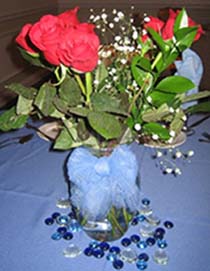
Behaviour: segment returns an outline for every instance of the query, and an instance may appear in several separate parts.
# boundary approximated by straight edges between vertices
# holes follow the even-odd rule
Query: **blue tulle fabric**
[[[137,183],[138,173],[138,165],[136,157],[128,145],[122,145],[115,148],[110,156],[100,157],[95,157],[88,148],[80,147],[75,149],[70,156],[67,163],[67,167],[69,178],[71,182],[71,200],[74,206],[80,209],[81,213],[87,218],[91,220],[97,220],[104,219],[112,206],[119,208],[126,208],[133,212],[137,210],[139,206],[140,191]]]

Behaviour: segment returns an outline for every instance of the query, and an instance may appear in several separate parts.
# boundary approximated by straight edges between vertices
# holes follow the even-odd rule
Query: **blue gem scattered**
[[[56,240],[56,241],[61,239],[62,238],[62,234],[58,233],[60,232],[56,232],[52,234],[51,239]]]
[[[97,258],[102,258],[104,255],[104,251],[101,249],[97,249],[93,250],[93,255]]]
[[[160,240],[164,238],[165,232],[166,231],[162,228],[157,228],[154,233],[154,238],[156,239],[160,239]]]
[[[121,244],[125,247],[129,246],[131,243],[131,239],[125,237],[125,239],[124,237],[121,241]]]
[[[139,270],[145,270],[147,267],[148,266],[146,262],[140,260],[136,262],[136,265]]]
[[[119,254],[121,250],[120,249],[120,248],[116,246],[112,246],[109,250],[110,253]]]
[[[63,235],[63,234],[67,232],[67,228],[65,227],[59,227],[57,228],[57,232],[58,232]]]
[[[91,247],[87,247],[86,249],[85,247],[84,254],[87,256],[92,256],[93,254],[93,249]]]
[[[54,223],[54,219],[50,217],[51,218],[46,218],[45,220],[45,224],[48,225],[52,225]]]
[[[138,243],[140,240],[140,236],[135,234],[130,237],[130,238],[133,243]]]
[[[117,259],[113,261],[113,267],[116,269],[122,269],[124,265],[123,261],[118,259]]]
[[[131,225],[135,226],[140,224],[140,235],[134,234],[129,237],[123,237],[120,242],[123,247],[127,247],[121,251],[120,247],[116,246],[110,246],[110,244],[104,241],[100,242],[101,241],[92,240],[86,248],[84,249],[83,254],[89,257],[92,256],[98,259],[104,257],[106,252],[106,259],[111,262],[115,269],[122,269],[125,262],[132,263],[136,263],[136,267],[140,270],[145,270],[148,266],[149,254],[142,252],[137,257],[137,249],[131,247],[127,248],[129,246],[133,243],[137,248],[144,249],[148,246],[152,246],[156,245],[158,247],[158,251],[163,251],[168,245],[164,237],[165,237],[166,229],[170,229],[174,227],[174,225],[171,221],[167,220],[163,223],[164,228],[162,227],[155,228],[150,235],[143,234],[141,230],[144,224],[149,225],[148,217],[148,213],[143,214],[140,212],[136,212],[134,217],[131,222]],[[60,214],[59,212],[54,212],[51,217],[47,217],[44,221],[46,225],[53,225],[56,221],[57,226],[57,230],[51,235],[51,239],[55,240],[59,240],[63,238],[65,240],[70,240],[74,237],[73,233],[78,232],[82,230],[81,226],[75,218],[75,212],[71,211],[68,215],[64,214]],[[142,201],[142,208],[150,208],[150,200],[145,197]],[[159,259],[155,260],[158,257],[154,256],[153,258],[157,263],[161,263]],[[166,264],[167,260],[163,263]]]
[[[55,219],[60,216],[60,213],[59,212],[55,212],[52,214],[52,218]]]
[[[104,251],[105,251],[109,250],[110,246],[107,242],[101,242],[99,245],[100,248]]]
[[[141,241],[136,244],[138,248],[143,249],[144,249],[148,246],[147,245],[146,241],[143,240]]]
[[[144,261],[145,262],[149,260],[149,258],[148,254],[144,253],[142,253],[138,255],[138,260],[140,261]]]
[[[61,216],[57,216],[56,219],[57,224],[62,225],[68,225],[69,224],[71,220],[69,216],[65,215],[59,215]]]
[[[112,253],[108,253],[106,257],[107,260],[112,262],[117,259],[117,255]]]
[[[63,239],[67,240],[71,240],[73,238],[73,234],[70,232],[65,232],[63,235]]]
[[[165,220],[164,225],[167,229],[170,229],[174,227],[173,223],[170,221],[166,221]]]
[[[131,222],[131,225],[135,226],[136,225],[137,225],[139,221],[137,217],[134,217]]]
[[[145,216],[143,215],[139,215],[137,216],[138,222],[143,222],[145,220]]]
[[[158,247],[163,249],[164,248],[168,247],[167,246],[167,244],[166,240],[158,240],[157,243]]]
[[[150,200],[146,198],[142,199],[142,204],[146,206],[148,206],[150,204]]]
[[[153,246],[156,242],[155,238],[150,237],[146,239],[146,242],[148,246]]]

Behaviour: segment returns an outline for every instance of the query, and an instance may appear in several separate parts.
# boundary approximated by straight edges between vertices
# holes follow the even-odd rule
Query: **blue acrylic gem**
[[[97,248],[99,244],[99,242],[95,240],[94,240],[89,243],[89,247],[93,248]]]
[[[73,234],[71,232],[67,232],[63,234],[63,239],[67,240],[71,240],[73,238]]]
[[[93,255],[97,258],[102,258],[104,255],[104,251],[101,249],[97,249],[93,250]]]
[[[100,248],[104,251],[105,251],[109,250],[110,246],[107,242],[101,242],[99,245]]]
[[[150,204],[150,200],[146,198],[142,199],[142,204],[146,206],[148,206]]]
[[[55,219],[60,216],[60,213],[59,212],[55,212],[52,214],[52,218]]]
[[[161,239],[159,240],[163,239],[165,232],[166,231],[162,228],[157,228],[154,233],[154,238],[157,239]]]
[[[135,226],[136,225],[137,225],[139,221],[137,217],[134,217],[131,222],[131,225]]]
[[[112,246],[109,250],[109,252],[115,254],[119,254],[120,252],[120,248],[116,246]]]
[[[116,254],[110,253],[108,253],[106,257],[107,260],[112,262],[117,258]]]
[[[58,232],[63,235],[63,234],[67,232],[67,228],[65,227],[59,227],[57,228],[57,232]]]
[[[52,225],[54,223],[54,219],[50,217],[45,219],[45,224],[48,225]]]
[[[124,237],[121,241],[121,244],[125,247],[129,246],[131,244],[131,240],[130,239],[125,237],[125,239]]]
[[[56,232],[52,234],[51,239],[56,240],[56,241],[61,239],[62,238],[62,234],[58,233],[60,232]]]
[[[71,220],[69,216],[65,215],[61,215],[57,217],[56,220],[57,224],[62,225],[68,225],[69,224]]]
[[[155,238],[150,237],[146,239],[146,242],[148,246],[153,246],[156,242]]]
[[[86,249],[85,247],[84,253],[86,256],[90,256],[93,255],[93,249],[91,247],[87,247]]]
[[[143,240],[141,241],[136,244],[138,248],[144,249],[148,246],[147,245],[146,241]]]
[[[138,255],[138,260],[141,261],[145,262],[149,260],[149,258],[148,254],[144,253],[142,253]]]
[[[162,249],[167,247],[167,243],[166,240],[158,240],[157,244],[159,248],[163,248]]]
[[[165,220],[164,225],[167,229],[169,229],[173,228],[174,225],[173,224],[171,221],[166,221]]]
[[[138,260],[136,263],[137,268],[140,270],[145,270],[146,269],[148,265],[147,264],[145,261]]]
[[[70,224],[69,229],[73,232],[80,232],[82,229],[81,225],[76,221],[78,220],[72,220]]]
[[[143,222],[145,220],[145,216],[143,215],[138,215],[137,218],[139,222]]]
[[[113,261],[113,267],[116,269],[122,269],[124,265],[123,261],[122,261],[118,259],[117,259]]]
[[[130,237],[130,238],[133,243],[138,243],[140,240],[140,236],[135,234]]]

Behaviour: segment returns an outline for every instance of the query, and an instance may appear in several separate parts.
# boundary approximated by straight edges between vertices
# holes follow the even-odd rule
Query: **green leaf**
[[[166,103],[162,104],[158,109],[153,108],[148,110],[145,112],[143,112],[142,117],[143,121],[148,122],[154,121],[152,122],[154,122],[162,120],[163,118],[169,114],[170,114],[170,110],[167,104]]]
[[[177,94],[185,92],[194,88],[195,86],[193,82],[187,78],[181,76],[175,75],[173,76],[169,76],[163,79],[157,84],[155,88],[158,90],[169,93],[177,93]]]
[[[67,76],[69,77],[66,77],[62,84],[60,86],[59,90],[59,94],[60,98],[67,102],[69,106],[77,106],[81,101],[82,97],[80,89],[77,83],[74,78]]]
[[[143,125],[143,130],[146,134],[153,135],[153,134],[158,135],[160,139],[167,140],[171,137],[170,136],[168,129],[163,127],[163,126],[158,123],[152,122],[148,123],[147,123]]]
[[[124,111],[123,108],[120,108],[120,102],[122,102],[115,97],[111,96],[107,93],[103,92],[104,93],[95,93],[93,94],[91,99],[92,103],[92,108],[93,106],[94,111],[103,111],[113,113],[121,114],[127,116],[127,112]]]
[[[25,115],[29,114],[33,108],[33,104],[32,106],[33,100],[30,100],[26,98],[21,95],[19,95],[16,107],[16,111],[18,115],[20,114]]]
[[[56,88],[49,83],[46,83],[42,85],[36,97],[35,102],[34,104],[37,106],[44,116],[48,116],[55,111],[55,107],[53,103],[54,98],[56,94]]]
[[[73,108],[69,108],[68,111],[73,114],[81,117],[87,117],[87,116],[90,111],[88,108],[82,107],[71,107]]]
[[[120,123],[116,118],[116,117],[110,114],[103,112],[93,112],[93,111],[88,114],[88,120],[91,126],[95,131],[106,139],[110,139],[117,138],[121,135],[121,127]]]
[[[188,17],[187,13],[185,9],[182,9],[180,13],[179,11],[178,17],[177,15],[174,25],[174,33],[175,33],[180,29],[186,27],[188,27]]]
[[[73,142],[72,138],[69,133],[67,129],[64,127],[62,131],[60,133],[58,137],[57,137],[55,142],[53,146],[54,149],[65,150],[72,148],[72,144]]]
[[[177,39],[176,45],[179,49],[181,52],[190,47],[192,44],[196,35],[198,28],[199,27],[195,26],[193,27],[188,27],[179,29],[175,34],[176,41]]]
[[[170,125],[170,131],[174,131],[177,136],[181,131],[184,125],[183,117],[185,116],[184,112],[181,110],[179,110],[175,115],[175,116]]]
[[[187,102],[196,100],[208,97],[209,95],[210,97],[210,91],[206,90],[207,91],[202,91],[198,93],[189,95],[186,96],[181,99],[182,103],[186,103]]]
[[[68,103],[57,96],[55,96],[53,100],[53,104],[54,104],[57,110],[65,114],[68,114]]]
[[[108,72],[103,62],[101,62],[101,64],[97,66],[96,70],[95,71],[95,79],[98,83],[99,81],[98,90],[99,90],[103,84],[104,81],[108,75]]]
[[[35,66],[41,67],[52,71],[53,69],[53,67],[50,67],[48,63],[43,59],[42,61],[41,58],[40,54],[36,53],[38,54],[32,54],[28,53],[23,49],[19,47],[20,52],[23,58],[31,64]]]
[[[200,103],[196,105],[189,107],[186,109],[186,112],[191,114],[198,113],[203,113],[210,112],[210,101],[208,101],[206,102]]]
[[[144,70],[150,72],[152,72],[151,64],[149,60],[147,58],[143,57],[142,56],[139,60],[137,65]]]
[[[13,83],[11,84],[6,86],[6,88],[10,89],[11,90],[17,94],[20,95],[22,95],[24,98],[32,100],[30,99],[32,99],[36,96],[37,92],[37,89],[36,89],[32,87],[28,88],[19,83]]]
[[[161,105],[166,103],[168,106],[172,106],[176,99],[176,94],[172,93],[163,92],[155,89],[156,90],[153,90],[149,96],[152,98],[152,104],[158,107],[161,106]]]
[[[139,69],[138,63],[141,59],[141,57],[137,56],[135,56],[132,60],[131,68],[132,74],[135,80],[140,87],[146,92],[151,88],[153,81],[153,77],[151,73],[147,72],[146,72],[140,68]]]
[[[149,32],[152,37],[152,38],[156,43],[161,50],[161,51],[165,52],[168,51],[169,47],[168,46],[164,41],[160,35],[153,29],[148,27],[147,30]]]
[[[25,124],[27,122],[28,116],[29,115],[18,115],[16,114],[16,110],[15,106],[14,106],[0,115],[0,130],[4,131],[8,131],[14,129],[22,128]]]

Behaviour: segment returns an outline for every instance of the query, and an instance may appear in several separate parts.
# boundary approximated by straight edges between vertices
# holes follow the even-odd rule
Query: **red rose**
[[[59,23],[59,20],[57,16],[49,15],[44,15],[38,22],[33,25],[29,33],[29,36],[33,44],[42,51],[46,57],[46,60],[50,63],[54,65],[60,65],[60,62],[57,56],[57,52],[58,44],[61,40],[61,33],[62,29]]]
[[[201,25],[199,23],[199,25],[195,23],[192,19],[188,17],[188,25],[191,26],[198,26],[198,29],[196,35],[194,39],[194,41],[197,41],[200,37],[203,33],[204,35],[204,32]]]
[[[173,31],[175,21],[177,16],[179,12],[180,11],[176,12],[171,9],[169,11],[169,17],[164,26],[162,30],[162,38],[165,40],[172,39],[174,35],[174,29]]]
[[[17,37],[16,36],[16,41],[18,44],[19,45],[28,52],[31,53],[36,53],[29,45],[27,41],[28,35],[29,32],[32,26],[32,24],[27,24],[23,26],[21,31]]]
[[[98,36],[94,33],[94,25],[86,23],[82,23],[70,28],[66,29],[65,33],[64,33],[60,42],[60,46],[58,51],[59,59],[64,65],[69,66],[79,71],[86,72],[92,71],[96,67],[98,60],[98,49],[100,44]]]
[[[180,12],[180,10],[175,11],[171,9],[169,11],[169,17],[164,26],[162,30],[162,36],[164,40],[172,39],[174,35],[174,26],[176,18]],[[198,29],[196,35],[194,39],[194,41],[198,40],[200,37],[204,32],[201,26],[201,25],[196,24],[189,16],[188,18],[188,26],[198,26]]]
[[[67,27],[66,28],[76,25],[80,23],[77,17],[77,14],[79,7],[75,7],[73,10],[69,10],[64,12],[59,15],[58,16],[60,23],[60,24],[63,28]]]
[[[158,33],[161,34],[161,30],[164,24],[165,23],[161,20],[155,17],[149,16],[148,19],[149,17],[149,22],[145,23],[144,25],[144,29],[151,28]],[[143,43],[144,42],[150,37],[146,34],[143,34],[142,39]]]

